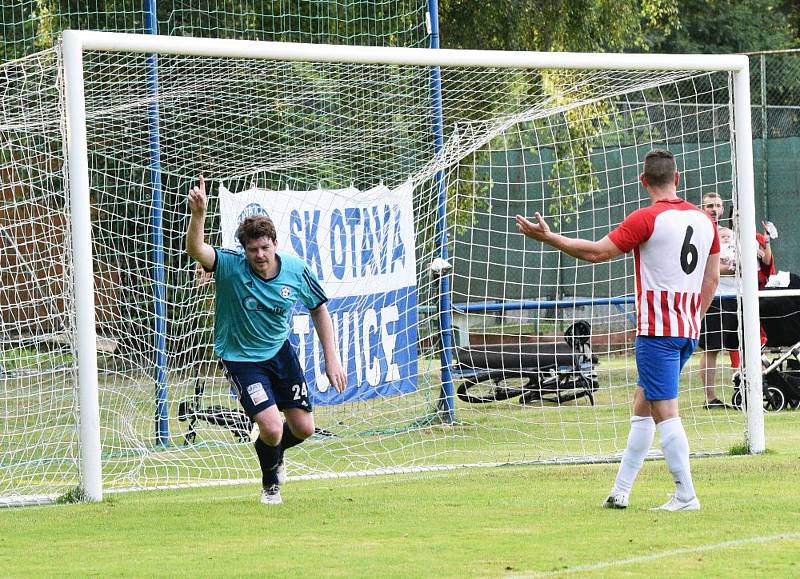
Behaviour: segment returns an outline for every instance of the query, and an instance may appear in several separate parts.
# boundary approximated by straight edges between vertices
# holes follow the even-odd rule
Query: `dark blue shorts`
[[[281,410],[289,408],[301,408],[311,413],[312,407],[304,377],[304,373],[294,350],[287,340],[278,352],[271,359],[260,362],[243,362],[220,360],[224,374],[235,390],[243,409],[251,418],[268,407],[275,405]]]
[[[638,383],[644,390],[646,400],[653,401],[668,400],[677,398],[680,372],[687,361],[694,351],[697,345],[697,340],[677,337],[637,336],[635,343],[636,362],[639,376]]]

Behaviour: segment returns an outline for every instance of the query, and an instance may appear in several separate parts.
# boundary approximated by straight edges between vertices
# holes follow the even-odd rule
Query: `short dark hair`
[[[660,187],[672,183],[677,169],[674,156],[670,151],[663,149],[654,149],[647,153],[644,162],[644,175],[648,184],[654,187]]]
[[[277,233],[273,222],[270,217],[263,215],[254,215],[246,218],[239,226],[236,233],[237,239],[242,246],[246,247],[248,242],[265,237],[269,238],[273,243],[277,243]]]

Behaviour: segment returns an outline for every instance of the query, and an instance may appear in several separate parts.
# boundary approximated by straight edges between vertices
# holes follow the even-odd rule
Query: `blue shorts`
[[[296,354],[288,339],[275,356],[268,360],[260,362],[244,362],[220,360],[224,374],[234,388],[243,409],[251,418],[268,407],[275,405],[281,410],[289,408],[301,408],[309,412],[313,411],[303,371]]]
[[[676,399],[678,395],[678,388],[680,373],[683,367],[697,346],[697,340],[677,337],[637,336],[635,342],[635,350],[638,373],[638,383],[644,390],[646,400],[653,401]]]

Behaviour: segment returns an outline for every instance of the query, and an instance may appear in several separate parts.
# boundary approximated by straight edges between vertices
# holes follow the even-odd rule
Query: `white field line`
[[[744,545],[795,539],[800,539],[800,532],[785,532],[774,535],[751,537],[710,544],[700,545],[693,547],[673,549],[636,557],[601,562],[562,569],[550,572],[536,572],[521,575],[517,574],[506,576],[511,578],[534,577],[547,577],[601,570],[646,562],[681,555],[698,553],[720,549],[732,548]]]

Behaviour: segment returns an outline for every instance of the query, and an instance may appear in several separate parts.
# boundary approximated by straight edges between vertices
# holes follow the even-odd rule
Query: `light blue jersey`
[[[298,299],[309,309],[314,309],[328,300],[316,276],[303,261],[292,255],[278,254],[279,270],[276,276],[268,280],[261,277],[254,272],[243,254],[225,249],[215,248],[216,256],[214,268],[216,292],[215,339],[215,354],[224,360],[243,362],[257,362],[269,360],[277,353],[288,337],[289,329],[289,315],[294,304]]]

